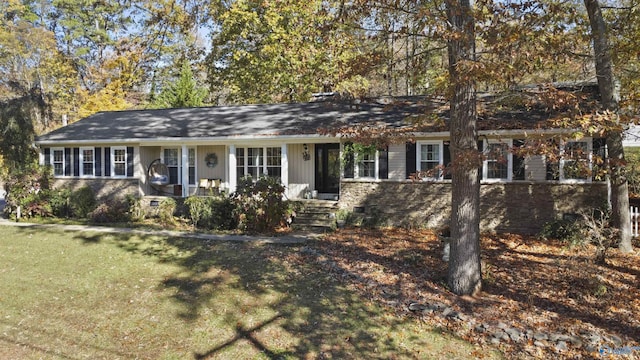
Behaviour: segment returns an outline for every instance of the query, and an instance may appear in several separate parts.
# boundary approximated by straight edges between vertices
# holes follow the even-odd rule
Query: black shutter
[[[524,157],[513,153],[512,158],[513,159],[512,166],[512,180],[525,180],[525,168]],[[522,139],[513,139],[513,150],[518,149],[525,145],[525,141]]]
[[[104,176],[106,177],[110,177],[111,175],[111,171],[110,152],[110,147],[105,147],[104,150],[104,164],[105,162],[104,169]]]
[[[388,179],[389,170],[388,167],[388,147],[382,150],[379,150],[379,155],[378,159],[379,165],[379,178],[382,179]]]
[[[71,148],[64,148],[64,162],[65,160],[64,175],[67,176],[71,176]]]
[[[552,180],[556,181],[559,180],[559,172],[560,168],[559,166],[559,162],[550,162],[547,158],[546,163],[546,180]],[[555,140],[551,139],[553,140],[549,140],[549,146],[553,147],[556,151],[560,152],[560,147]]]
[[[443,155],[444,175],[444,179],[452,179],[451,170],[451,160],[450,145],[450,141],[444,141],[443,144]]]
[[[134,148],[132,147],[127,147],[126,150],[127,157],[126,162],[126,176],[129,177],[133,177],[134,175],[134,163],[133,165],[134,159]]]
[[[406,145],[406,178],[409,178],[412,174],[416,173],[416,155],[417,147],[416,143],[412,142],[407,142]]]
[[[101,150],[103,150],[99,147],[95,147],[94,153],[95,163],[95,176],[99,177],[102,176],[102,155]]]
[[[344,172],[344,178],[354,178],[354,172],[355,164],[354,157],[353,148],[349,146],[345,146],[345,149],[349,149],[350,151],[345,153]]]
[[[44,165],[51,165],[50,152],[50,148],[44,148],[43,151],[44,161]]]
[[[483,155],[482,158],[484,160],[484,156],[486,156],[486,154],[484,154],[484,141],[482,140],[478,140],[477,143],[478,151]],[[484,161],[479,165],[479,179],[482,180],[483,178],[483,167]]]
[[[607,156],[606,151],[606,138],[594,138],[592,141],[593,160],[592,169],[592,181],[602,181],[602,171],[601,171],[604,166],[604,162]]]
[[[75,177],[80,176],[80,170],[79,172],[80,167],[80,163],[79,162],[80,158],[79,153],[79,148],[73,148],[73,158],[74,168],[73,172]]]

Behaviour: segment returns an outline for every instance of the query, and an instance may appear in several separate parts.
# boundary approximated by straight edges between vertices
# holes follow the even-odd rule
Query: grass
[[[496,354],[486,352],[486,348],[473,346],[442,330],[432,328],[415,318],[398,316],[341,284],[318,266],[301,260],[301,247],[295,246],[236,243],[205,243],[196,240],[127,234],[71,233],[4,226],[0,244],[0,358],[40,359],[77,358],[110,359],[212,359],[385,358],[466,359],[472,357],[496,358]]]

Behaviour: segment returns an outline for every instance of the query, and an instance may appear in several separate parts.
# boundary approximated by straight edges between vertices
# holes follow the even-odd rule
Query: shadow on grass
[[[207,316],[226,316],[225,323],[234,335],[224,339],[210,339],[210,349],[193,349],[193,358],[202,359],[219,356],[232,347],[249,345],[256,351],[268,358],[390,358],[414,358],[416,349],[428,347],[428,338],[414,332],[406,338],[395,339],[393,333],[404,333],[402,329],[410,320],[385,315],[381,309],[346,288],[315,264],[303,262],[296,245],[270,245],[250,243],[210,242],[189,239],[121,234],[102,234],[78,233],[74,237],[86,244],[111,243],[128,252],[152,257],[163,263],[170,263],[180,269],[162,281],[161,288],[169,291],[173,300],[184,309],[177,316],[188,322],[200,321]],[[232,311],[212,315],[210,306],[226,292],[230,293]],[[410,341],[414,347],[406,346],[405,341]],[[261,311],[256,315],[257,307]]]

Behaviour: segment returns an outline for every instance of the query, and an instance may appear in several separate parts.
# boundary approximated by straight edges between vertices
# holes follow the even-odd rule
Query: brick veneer
[[[53,187],[58,188],[68,188],[75,190],[85,186],[88,186],[93,189],[97,199],[100,200],[120,198],[121,199],[125,198],[128,194],[139,196],[140,194],[139,179],[55,179],[53,183]]]
[[[481,184],[481,231],[513,232],[527,234],[538,233],[544,223],[561,217],[567,213],[577,213],[580,209],[604,206],[607,198],[607,189],[605,183],[574,184],[514,182],[502,184]],[[424,226],[432,228],[442,227],[448,224],[450,213],[451,183],[397,182],[385,181],[379,182],[344,181],[341,185],[339,207],[351,210],[355,207],[364,207],[366,214],[378,214],[391,225],[402,226]]]

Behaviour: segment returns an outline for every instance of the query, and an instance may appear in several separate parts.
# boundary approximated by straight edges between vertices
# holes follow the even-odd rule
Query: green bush
[[[224,196],[202,197],[193,196],[184,200],[188,210],[188,215],[194,226],[205,229],[226,230],[234,229],[237,225],[234,215],[235,206],[232,200]]]
[[[72,193],[69,189],[64,188],[62,189],[54,189],[49,192],[49,203],[51,207],[52,213],[54,216],[62,218],[67,218],[72,216],[73,212],[71,205],[71,201]]]
[[[94,210],[96,206],[96,197],[94,191],[90,187],[86,186],[73,192],[71,199],[71,206],[72,212],[74,217],[79,218],[87,218],[90,212]]]
[[[289,211],[289,203],[283,199],[285,189],[278,179],[267,177],[262,177],[254,183],[251,177],[244,177],[238,181],[237,189],[233,197],[234,202],[236,206],[236,217],[238,221],[238,228],[244,231],[255,232],[264,232],[273,231],[283,224],[285,218]]]
[[[580,221],[572,219],[558,219],[544,224],[538,237],[544,240],[555,239],[568,242],[575,245],[581,243],[583,239],[583,233]]]

